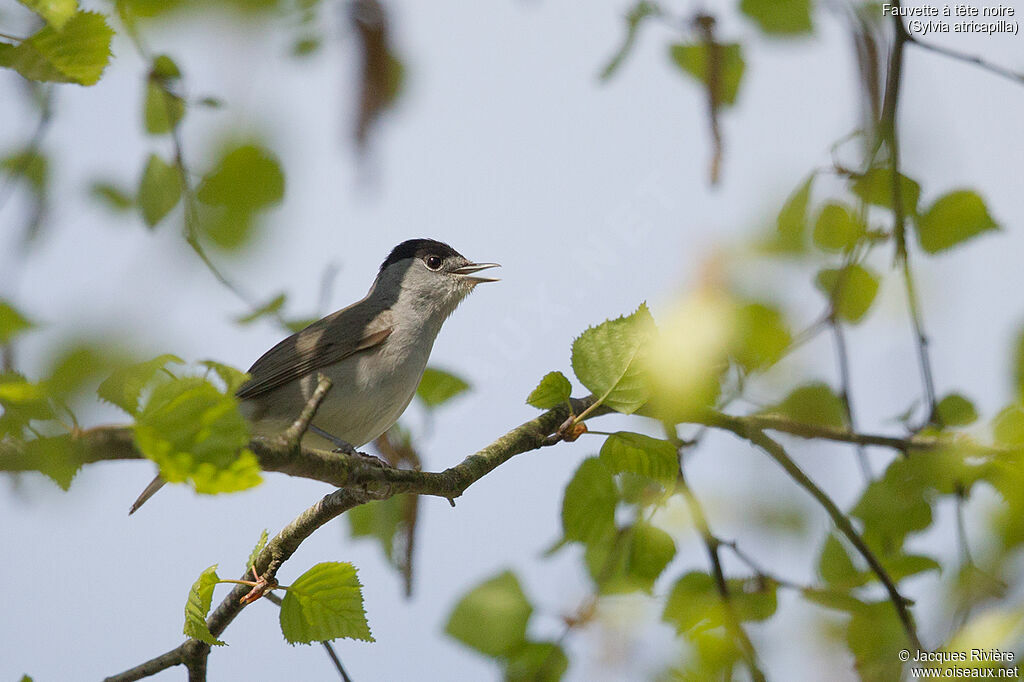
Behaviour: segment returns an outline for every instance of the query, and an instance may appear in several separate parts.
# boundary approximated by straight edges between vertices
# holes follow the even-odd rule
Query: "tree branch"
[[[987,61],[976,55],[971,55],[929,42],[923,41],[908,33],[908,42],[925,50],[959,61],[974,65],[986,71],[1008,79],[1018,84],[1024,84],[1024,73],[1018,72],[1006,67]]]

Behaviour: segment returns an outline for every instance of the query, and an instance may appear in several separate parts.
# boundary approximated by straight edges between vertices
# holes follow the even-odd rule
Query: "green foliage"
[[[724,625],[726,616],[725,607],[713,577],[706,573],[694,571],[682,576],[674,585],[665,604],[662,619],[676,627],[677,632],[681,634],[697,628],[706,629]],[[732,579],[726,581],[731,607],[738,621],[759,621],[768,619],[775,613],[777,606],[776,593],[777,585],[768,580],[755,578],[748,581]]]
[[[268,541],[268,532],[265,528],[262,532],[260,537],[249,556],[246,563],[246,570],[251,571],[263,549],[265,548]]]
[[[15,337],[25,331],[30,330],[34,326],[25,315],[8,302],[0,298],[0,345],[8,344]]]
[[[649,478],[659,483],[668,490],[672,490],[679,471],[678,454],[674,445],[667,441],[632,432],[618,432],[607,437],[600,451],[600,462],[613,474],[628,472]]]
[[[33,193],[37,196],[43,195],[49,180],[49,163],[47,157],[36,149],[29,148],[19,150],[12,153],[0,160],[0,169],[13,178],[18,178],[27,182]]]
[[[470,386],[465,380],[452,373],[427,366],[417,388],[416,395],[426,408],[433,409],[447,402],[453,398],[469,390]]]
[[[366,537],[375,538],[379,543],[389,561],[393,562],[395,547],[395,538],[403,524],[403,506],[406,496],[395,496],[385,500],[372,501],[349,510],[346,514],[350,525],[352,537]]]
[[[893,174],[890,166],[870,168],[866,173],[852,177],[850,185],[851,191],[866,203],[894,210]],[[915,216],[918,211],[918,205],[921,189],[917,182],[902,174],[898,174],[898,182],[902,209],[905,216]]]
[[[772,365],[780,359],[789,348],[793,339],[782,313],[776,308],[760,303],[749,303],[738,308],[736,312],[736,326],[735,341],[732,354],[736,361],[748,371],[763,369]]]
[[[921,215],[917,225],[918,238],[922,249],[929,253],[937,253],[954,247],[987,231],[1000,229],[998,225],[989,214],[983,199],[975,191],[959,190],[945,194],[938,199]]]
[[[845,425],[844,409],[841,400],[828,385],[820,382],[813,382],[796,388],[778,404],[765,410],[766,413],[775,414],[788,418],[794,421],[807,424],[839,428]]]
[[[258,320],[268,316],[272,316],[278,313],[282,308],[286,301],[286,294],[280,293],[273,297],[268,302],[257,307],[249,313],[235,319],[238,324],[247,324]]]
[[[601,540],[614,531],[615,509],[618,502],[618,497],[612,474],[602,460],[591,457],[581,463],[565,490],[561,516],[565,540],[587,543]]]
[[[639,360],[654,331],[654,322],[646,305],[642,303],[634,314],[605,322],[597,326],[589,328],[574,340],[572,347],[572,366],[579,381],[597,397],[599,402],[617,411],[629,414],[640,408],[647,400],[649,395]]]
[[[533,608],[524,593],[516,576],[509,570],[482,583],[463,596],[453,609],[445,629],[446,633],[466,645],[486,655],[494,658],[511,656],[524,647],[527,625]]]
[[[288,588],[280,608],[280,625],[285,638],[291,644],[346,638],[374,642],[366,617],[361,587],[355,568],[350,563],[324,562],[315,565],[303,574]]]
[[[808,218],[807,211],[814,177],[813,173],[790,195],[777,216],[775,231],[762,247],[769,252],[798,255],[807,251]]]
[[[877,276],[867,269],[859,265],[852,264],[843,268],[835,269],[822,269],[816,276],[815,285],[823,294],[831,300],[836,312],[840,318],[855,324],[862,320],[870,308],[877,294],[879,283]]]
[[[526,402],[530,405],[537,408],[547,410],[565,403],[571,396],[571,383],[560,371],[552,371],[545,375],[537,386],[529,395]]]
[[[101,181],[96,181],[90,187],[90,194],[98,201],[110,209],[118,212],[130,210],[135,205],[135,198],[125,190],[109,182]]]
[[[639,590],[651,593],[657,580],[674,557],[676,552],[675,542],[670,535],[656,526],[641,521],[621,531],[613,530],[598,540],[587,545],[584,559],[590,575],[601,594],[631,592]]]
[[[714,48],[715,58],[711,58],[712,49],[703,43],[691,44],[680,44],[670,46],[670,55],[676,65],[710,90],[712,86],[712,73],[718,75],[714,79],[715,89],[712,96],[717,105],[731,105],[735,103],[745,67],[741,45],[737,43],[717,44]]]
[[[826,538],[818,562],[818,573],[825,582],[832,587],[846,590],[858,587],[866,583],[870,577],[864,571],[857,568],[844,545],[837,535],[830,533]]]
[[[185,606],[185,622],[183,631],[186,636],[196,639],[211,645],[225,645],[225,642],[216,639],[209,630],[206,621],[211,605],[214,588],[220,579],[216,572],[217,565],[215,564],[202,572],[191,588]]]
[[[184,115],[185,111],[185,103],[182,98],[172,93],[158,81],[151,79],[146,88],[144,107],[144,124],[146,132],[153,135],[166,134],[176,127]]]
[[[251,230],[255,216],[260,211],[281,202],[284,195],[284,176],[279,163],[270,151],[253,143],[227,145],[210,172],[206,175],[197,192],[197,199],[211,208],[204,212],[201,228],[214,244],[225,249],[235,249],[245,244],[251,236]]]
[[[19,0],[19,2],[39,15],[55,30],[60,31],[77,10],[77,0]]]
[[[902,666],[899,657],[899,650],[911,647],[899,618],[891,602],[885,601],[877,603],[861,604],[852,611],[852,616],[847,627],[847,644],[855,659],[855,667],[861,679],[867,682],[885,682],[900,679]]]
[[[144,389],[156,376],[160,372],[170,373],[166,368],[169,363],[184,364],[183,360],[175,355],[164,354],[147,361],[120,367],[99,385],[97,392],[100,398],[123,409],[130,415],[134,416],[138,414],[139,400]]]
[[[102,14],[79,11],[64,21],[62,29],[58,30],[52,25],[47,25],[33,35],[16,45],[0,43],[0,66],[14,69],[24,77],[31,80],[93,85],[99,80],[110,56],[110,44],[113,33]]]
[[[248,374],[228,365],[211,360],[200,361],[201,365],[214,372],[224,384],[225,392],[229,395],[234,395],[243,384],[250,378]]]
[[[901,549],[907,535],[928,528],[932,522],[932,511],[929,503],[925,498],[925,490],[930,487],[923,471],[913,459],[897,458],[889,465],[883,477],[872,482],[864,491],[860,499],[851,511],[852,515],[863,521],[863,537],[868,544],[884,555],[894,555]]]
[[[812,29],[811,8],[811,0],[742,0],[740,4],[740,10],[757,23],[761,30],[768,34],[787,35],[810,33]]]
[[[829,202],[825,205],[820,212],[814,227],[813,238],[815,244],[824,251],[842,252],[850,249],[863,237],[866,230],[865,226],[854,213],[851,209],[841,204]]]
[[[955,427],[966,426],[976,421],[979,416],[972,402],[961,394],[951,393],[942,398],[936,406],[937,416],[943,426]]]
[[[606,80],[612,77],[632,51],[635,46],[641,24],[649,17],[657,14],[659,10],[655,4],[644,0],[639,0],[626,15],[627,31],[625,38],[619,49],[601,72],[600,79]]]
[[[1001,410],[994,420],[993,429],[996,442],[1002,445],[1014,447],[1024,445],[1024,404],[1013,404]]]
[[[156,226],[179,202],[182,192],[181,174],[176,166],[166,163],[157,154],[151,154],[148,159],[139,183],[138,194],[138,204],[143,218],[147,226],[151,228]]]
[[[505,671],[505,681],[510,682],[555,682],[561,679],[569,665],[568,659],[562,647],[552,642],[538,642],[526,641],[523,646],[510,656]]]

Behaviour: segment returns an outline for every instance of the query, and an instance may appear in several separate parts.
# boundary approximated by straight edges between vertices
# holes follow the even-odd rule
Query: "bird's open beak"
[[[496,267],[500,267],[500,264],[494,263],[471,263],[451,271],[455,274],[465,277],[465,279],[474,283],[492,282],[501,281],[497,278],[483,277],[473,274],[480,271]]]

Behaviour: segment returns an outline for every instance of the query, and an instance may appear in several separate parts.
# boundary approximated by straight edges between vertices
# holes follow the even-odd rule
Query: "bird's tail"
[[[137,510],[165,484],[165,482],[158,474],[148,485],[143,491],[132,505],[129,511],[129,516]]]

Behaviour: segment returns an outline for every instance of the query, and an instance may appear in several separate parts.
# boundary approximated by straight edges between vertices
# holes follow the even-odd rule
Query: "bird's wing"
[[[255,362],[249,370],[251,378],[235,394],[241,399],[253,399],[294,380],[299,379],[321,368],[335,364],[350,356],[380,346],[393,331],[391,312],[380,312],[366,298],[314,323],[278,343]]]

